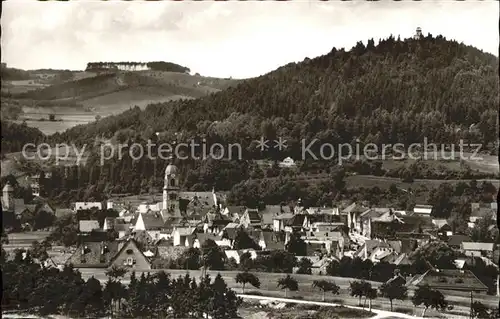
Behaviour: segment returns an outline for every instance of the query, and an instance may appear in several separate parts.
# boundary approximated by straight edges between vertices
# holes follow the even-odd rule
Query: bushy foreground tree
[[[297,280],[290,276],[290,275],[286,275],[288,276],[279,279],[278,282],[278,287],[283,290],[285,290],[285,298],[288,297],[288,291],[296,291],[299,289]]]
[[[444,310],[448,307],[448,302],[446,301],[444,296],[439,290],[435,290],[426,285],[418,288],[415,292],[412,298],[412,301],[415,306],[423,305],[424,307],[422,314],[423,318],[428,308],[432,308],[438,310]]]
[[[235,278],[236,283],[241,284],[242,284],[242,292],[244,295],[245,291],[245,286],[246,284],[250,284],[256,288],[260,288],[260,281],[258,277],[253,274],[246,272],[241,272],[243,273],[238,273]]]
[[[325,280],[315,280],[313,283],[313,287],[316,288],[320,289],[322,292],[322,301],[325,301],[325,296],[326,292],[330,292],[333,294],[339,294],[340,287],[333,282],[332,282]]]
[[[407,297],[407,287],[403,284],[397,280],[393,280],[382,284],[379,289],[381,293],[382,296],[389,299],[390,303],[391,311],[393,311],[393,301],[394,299],[405,300]]]

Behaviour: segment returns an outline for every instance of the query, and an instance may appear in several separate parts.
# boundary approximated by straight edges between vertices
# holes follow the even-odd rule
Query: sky
[[[43,2],[23,0],[10,0],[3,3],[1,23],[2,29],[1,45],[2,61],[13,67],[25,69],[45,68],[83,70],[88,62],[101,61],[167,61],[180,64],[204,76],[246,78],[262,75],[290,62],[297,62],[328,53],[333,47],[349,49],[361,40],[386,38],[392,34],[404,38],[412,36],[417,27],[421,27],[425,36],[429,32],[435,36],[439,34],[475,47],[498,56],[499,40],[498,26],[499,6],[497,1],[448,1],[396,2],[390,1],[368,2],[362,1],[342,2],[336,1],[328,2],[296,0],[289,2],[262,1],[256,2],[183,2],[95,1]]]

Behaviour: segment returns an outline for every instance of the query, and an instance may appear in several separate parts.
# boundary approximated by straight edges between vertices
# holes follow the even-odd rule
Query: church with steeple
[[[180,178],[180,172],[177,166],[171,162],[165,168],[163,192],[162,193],[162,202],[151,205],[147,205],[143,208],[144,212],[148,211],[159,211],[164,220],[174,218],[200,218],[205,215],[208,211],[218,211],[223,201],[219,194],[216,194],[215,189],[210,192],[189,192],[181,191]]]
[[[179,193],[180,189],[179,184],[178,168],[172,164],[168,164],[165,170],[164,184],[163,191],[162,211],[165,213],[173,213],[179,210],[179,199],[180,201]]]

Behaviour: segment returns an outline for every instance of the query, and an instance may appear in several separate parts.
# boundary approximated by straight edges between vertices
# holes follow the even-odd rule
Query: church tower
[[[165,175],[163,193],[163,201],[162,210],[168,211],[175,208],[179,198],[179,183],[178,168],[172,164],[168,164],[165,170]]]

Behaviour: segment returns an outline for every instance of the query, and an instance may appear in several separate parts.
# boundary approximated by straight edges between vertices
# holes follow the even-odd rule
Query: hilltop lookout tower
[[[414,39],[417,40],[421,39],[423,37],[422,34],[422,29],[419,27],[417,27],[416,32],[415,36],[414,34]]]

